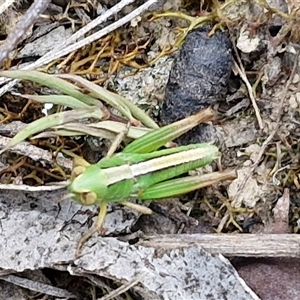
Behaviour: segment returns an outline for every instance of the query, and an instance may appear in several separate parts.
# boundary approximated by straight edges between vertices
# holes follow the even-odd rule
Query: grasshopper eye
[[[83,193],[80,195],[80,199],[83,205],[91,205],[95,203],[97,199],[97,197],[96,193],[92,192],[86,192],[88,193]]]

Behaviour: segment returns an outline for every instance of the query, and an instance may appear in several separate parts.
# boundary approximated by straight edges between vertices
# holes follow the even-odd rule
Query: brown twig
[[[239,55],[235,45],[235,43],[232,43],[238,62],[238,64],[234,59],[233,64],[233,69],[239,74],[241,78],[244,82],[247,88],[249,96],[253,106],[260,129],[263,129],[263,123],[261,118],[259,109],[257,105],[256,101],[251,84],[250,83],[248,80],[246,73]]]
[[[222,254],[229,257],[288,257],[300,257],[300,235],[294,234],[184,234],[182,235],[162,235],[146,237],[137,244],[138,246],[152,247],[158,249],[170,250],[178,248],[197,246],[213,254]]]

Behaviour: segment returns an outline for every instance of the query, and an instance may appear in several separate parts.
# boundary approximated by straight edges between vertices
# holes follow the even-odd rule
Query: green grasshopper
[[[167,149],[157,150],[168,142],[176,138],[207,119],[212,117],[212,112],[208,109],[185,119],[155,130],[143,136],[126,146],[123,151],[109,158],[103,158],[98,163],[90,165],[86,162],[78,161],[75,165],[71,177],[71,182],[69,186],[69,191],[77,202],[83,205],[100,205],[100,212],[96,224],[95,229],[82,238],[77,249],[78,251],[83,243],[96,231],[100,230],[107,212],[107,202],[118,202],[136,209],[140,210],[141,206],[125,201],[129,198],[137,198],[141,200],[150,200],[170,197],[190,192],[204,186],[203,181],[199,181],[199,176],[190,176],[173,179],[174,178],[210,163],[220,156],[217,147],[213,145],[202,143],[176,147]],[[146,208],[141,211],[147,214],[151,213],[150,209]]]

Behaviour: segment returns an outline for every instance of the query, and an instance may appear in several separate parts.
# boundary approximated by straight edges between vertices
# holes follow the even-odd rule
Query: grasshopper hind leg
[[[107,203],[101,203],[100,206],[100,211],[97,218],[96,222],[93,229],[92,229],[87,233],[81,237],[77,246],[76,253],[76,257],[79,257],[80,253],[80,251],[84,243],[95,233],[100,231],[106,215],[107,213]]]

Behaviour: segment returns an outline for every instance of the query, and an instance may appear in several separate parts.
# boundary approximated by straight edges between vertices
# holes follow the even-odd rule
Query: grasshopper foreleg
[[[83,235],[79,241],[76,251],[76,257],[80,256],[80,251],[83,245],[93,234],[97,232],[101,232],[102,226],[107,213],[107,205],[106,203],[102,203],[101,205],[100,203],[100,211],[97,218],[94,228],[84,235]],[[132,203],[132,202],[125,201],[121,203],[121,204],[137,211],[143,214],[148,214],[146,215],[152,214],[152,210],[147,207],[140,205]]]
[[[100,211],[97,218],[94,228],[87,233],[82,236],[77,246],[76,253],[76,257],[78,257],[80,253],[80,251],[83,245],[94,233],[99,232],[101,231],[104,220],[107,213],[107,203],[101,203],[100,206]]]

